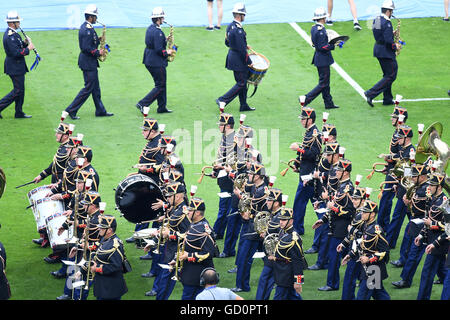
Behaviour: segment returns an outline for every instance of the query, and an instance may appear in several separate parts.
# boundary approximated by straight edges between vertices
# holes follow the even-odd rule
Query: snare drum
[[[262,80],[266,73],[269,68],[270,64],[269,60],[263,55],[255,52],[251,53],[249,56],[252,62],[252,66],[250,67],[249,65],[249,76],[247,82],[248,83],[257,86]]]
[[[132,223],[139,223],[156,219],[159,214],[163,212],[162,208],[155,211],[151,207],[158,199],[165,200],[162,192],[158,185],[154,180],[147,176],[142,174],[134,174],[121,181],[115,191],[115,200],[117,208],[125,218],[127,220]]]
[[[64,230],[61,235],[58,235],[58,230],[66,220],[66,216],[63,215],[63,212],[58,212],[51,215],[46,218],[47,231],[50,244],[53,249],[61,249],[66,248],[69,239],[71,239],[73,235],[73,228],[69,228],[68,230]]]
[[[46,198],[46,196],[50,191],[50,186],[44,186],[38,187],[28,192],[28,197],[35,219],[37,226],[38,231],[46,229],[46,224],[45,220],[48,216],[57,212],[64,212],[62,202],[56,201],[51,200],[50,198]]]

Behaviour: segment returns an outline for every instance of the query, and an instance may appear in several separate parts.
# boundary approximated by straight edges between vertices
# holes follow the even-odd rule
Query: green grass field
[[[24,111],[34,117],[30,120],[14,120],[14,105],[3,111],[0,123],[0,163],[7,175],[7,189],[0,202],[0,239],[8,250],[7,274],[12,290],[12,300],[52,300],[62,294],[64,280],[56,280],[49,274],[60,266],[50,265],[42,261],[51,249],[41,249],[30,241],[38,236],[32,212],[24,209],[28,204],[26,194],[33,186],[15,189],[17,185],[30,181],[50,163],[57,148],[54,136],[61,112],[68,106],[83,85],[82,74],[77,65],[79,49],[76,29],[66,31],[28,32],[43,59],[36,70],[27,74]],[[132,170],[145,143],[140,132],[142,117],[134,106],[153,86],[153,81],[142,63],[145,29],[108,29],[107,38],[112,51],[99,70],[103,101],[108,111],[116,115],[111,118],[95,118],[92,99],[88,100],[78,114],[81,120],[69,122],[76,124],[75,133],[83,133],[85,144],[93,147],[94,157],[92,162],[100,176],[100,192],[107,203],[107,212],[120,216],[115,209],[113,188]],[[157,116],[153,105],[150,114],[166,125],[166,133],[178,136],[178,153],[184,163],[186,185],[196,184],[201,167],[209,164],[217,146],[217,128],[218,112],[215,100],[234,84],[233,74],[224,68],[227,49],[224,44],[224,31],[207,32],[202,28],[175,28],[175,42],[179,47],[178,55],[168,69],[168,108],[174,110],[173,114]],[[289,149],[290,142],[301,141],[303,130],[297,118],[299,111],[298,96],[311,90],[317,84],[317,70],[310,62],[314,51],[288,24],[245,25],[249,45],[270,59],[271,65],[257,93],[248,103],[258,110],[247,114],[246,124],[255,128],[269,174],[277,176],[276,185],[291,197],[287,205],[292,206],[299,176],[290,171],[284,178],[278,173],[285,167],[280,163],[296,156]],[[450,25],[442,22],[440,18],[402,19],[402,36],[407,43],[398,60],[399,73],[392,92],[408,99],[446,97],[450,86],[448,51]],[[338,142],[347,149],[346,155],[353,163],[352,177],[359,173],[366,177],[378,154],[386,153],[393,130],[389,118],[392,108],[377,104],[371,109],[357,92],[332,69],[331,92],[339,109],[331,111],[329,121],[338,127]],[[351,22],[338,22],[332,29],[351,37],[342,50],[337,48],[333,54],[336,61],[366,90],[382,77],[377,60],[372,57],[373,38],[371,30],[353,31]],[[428,125],[439,120],[444,126],[443,141],[450,141],[448,109],[450,101],[404,102],[409,112],[408,124],[416,131],[417,123]],[[124,244],[134,271],[125,276],[129,291],[122,299],[154,300],[143,295],[151,288],[153,281],[141,278],[141,274],[148,271],[150,263],[138,260],[143,253],[132,244]],[[326,271],[306,271],[302,297],[308,300],[340,299],[341,291],[322,293],[316,289],[326,284]],[[196,194],[206,200],[207,218],[212,225],[217,214],[219,190],[215,180],[205,177]],[[417,271],[411,289],[395,290],[390,282],[400,280],[400,270],[388,266],[389,278],[383,283],[393,299],[416,299],[421,267]],[[221,276],[221,287],[235,287],[235,276],[225,272],[234,266],[234,258],[215,259],[215,264]],[[262,264],[262,260],[254,260],[251,276],[251,292],[241,294],[246,299],[254,299]],[[304,249],[309,249],[314,233],[310,227],[317,218],[309,205],[305,222]],[[135,226],[119,217],[118,235],[124,240],[132,234]],[[363,180],[361,185],[374,188],[374,200],[383,177],[377,173],[370,181]],[[0,96],[5,95],[11,88],[10,78],[2,73],[0,77]],[[318,97],[310,106],[316,108],[319,120],[324,109],[322,98]],[[237,99],[225,109],[239,119]],[[182,284],[178,283],[170,299],[181,299]],[[440,299],[442,285],[434,285],[432,299]],[[401,239],[391,254],[391,260],[397,259]],[[309,33],[311,23],[300,23],[301,27]],[[316,255],[307,255],[310,266],[315,262]],[[26,60],[30,67],[34,58],[33,52]],[[4,61],[4,51],[0,49],[0,61]],[[218,240],[219,248],[223,249],[223,240]],[[341,282],[345,270],[344,266],[341,270]]]

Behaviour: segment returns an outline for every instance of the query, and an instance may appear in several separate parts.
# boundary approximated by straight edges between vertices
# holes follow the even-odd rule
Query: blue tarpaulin
[[[99,10],[98,20],[110,27],[146,27],[151,23],[150,16],[153,7],[162,6],[166,14],[166,21],[178,27],[185,26],[207,26],[206,0],[161,0],[157,1],[149,0],[77,0],[18,0],[12,1],[0,0],[0,15],[6,16],[7,12],[11,10],[17,10],[23,19],[22,26],[24,30],[40,30],[73,29],[79,28],[84,20],[84,9],[88,4],[95,3]],[[247,9],[246,24],[297,22],[311,21],[315,8],[322,6],[327,9],[327,0],[244,0]],[[400,18],[444,16],[444,2],[439,0],[394,0],[396,8],[394,14]],[[359,20],[366,20],[372,19],[380,13],[381,0],[355,0]],[[334,1],[333,20],[338,21],[352,20],[348,1],[342,0]],[[231,9],[236,1],[223,0],[223,7],[224,13],[223,24],[227,24],[232,21]],[[216,5],[214,1],[214,15],[216,15]]]

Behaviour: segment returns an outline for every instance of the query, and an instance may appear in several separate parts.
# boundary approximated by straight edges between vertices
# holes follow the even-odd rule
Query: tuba
[[[433,163],[436,164],[435,170],[440,173],[445,174],[448,167],[448,163],[450,158],[450,149],[447,143],[441,140],[443,128],[442,124],[439,122],[435,122],[429,126],[420,137],[418,142],[416,154],[415,158],[416,162],[420,163],[424,163],[430,156],[435,156],[437,160]],[[446,176],[443,188],[448,192],[450,192],[450,179]]]
[[[167,49],[171,49],[175,51],[168,57],[168,61],[171,62],[173,61],[176,55],[177,49],[178,48],[174,43],[174,36],[173,32],[174,30],[173,25],[170,24],[164,21],[164,23],[168,25],[170,28],[169,36],[167,38]]]
[[[397,20],[397,26],[395,30],[394,31],[394,43],[398,44],[400,46],[397,46],[395,54],[396,54],[397,57],[399,55],[402,48],[405,43],[401,38],[400,35],[401,20],[398,18],[394,16],[391,16]]]
[[[102,62],[103,62],[106,60],[109,50],[110,52],[108,44],[106,44],[106,25],[102,24],[101,22],[97,21],[97,22],[103,26],[103,30],[102,35],[100,39],[100,49],[103,49],[104,53],[103,55],[100,55],[98,59]]]

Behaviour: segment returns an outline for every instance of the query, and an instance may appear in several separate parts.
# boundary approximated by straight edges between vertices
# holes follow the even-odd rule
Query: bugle
[[[198,180],[199,185],[202,181],[205,175],[206,176],[212,176],[212,172],[210,173],[206,173],[207,168],[208,169],[212,169],[215,167],[211,166],[204,166],[201,171],[200,175],[201,175],[199,179]]]

